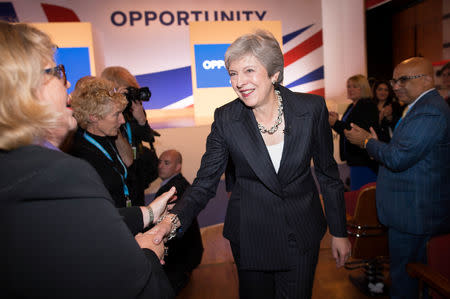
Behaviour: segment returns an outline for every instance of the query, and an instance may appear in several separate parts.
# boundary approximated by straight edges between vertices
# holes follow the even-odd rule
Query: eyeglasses
[[[44,72],[45,73],[54,76],[59,79],[63,79],[64,83],[64,86],[67,86],[67,81],[66,74],[65,70],[64,65],[60,64],[52,68],[45,69]]]
[[[427,75],[425,74],[418,74],[420,75],[406,76],[401,76],[400,78],[396,79],[394,79],[394,78],[389,81],[392,87],[394,87],[394,85],[398,83],[401,86],[403,86],[407,81],[418,78],[425,76]]]

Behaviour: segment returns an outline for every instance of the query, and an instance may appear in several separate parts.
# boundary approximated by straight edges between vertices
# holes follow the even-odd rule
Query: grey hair
[[[283,81],[284,63],[283,55],[279,44],[271,32],[259,30],[254,33],[241,36],[238,38],[230,45],[225,54],[225,65],[228,71],[232,62],[246,55],[251,54],[257,58],[266,69],[269,76],[270,77],[279,71],[279,75],[276,83],[280,83]]]

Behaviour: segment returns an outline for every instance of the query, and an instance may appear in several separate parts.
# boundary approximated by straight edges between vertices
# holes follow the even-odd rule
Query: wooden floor
[[[190,281],[177,297],[177,299],[231,299],[238,298],[238,281],[236,268],[232,256],[228,241],[222,237],[223,224],[206,227],[201,229],[203,242],[205,249],[202,261],[198,268],[193,271]],[[350,271],[343,268],[337,269],[329,247],[330,237],[328,233],[322,241],[313,289],[313,294],[312,298],[317,299],[323,298],[332,299],[357,299],[372,298],[361,293],[348,279],[349,274],[356,275],[360,274],[359,270]],[[387,299],[387,296],[377,296],[376,298],[383,299]]]

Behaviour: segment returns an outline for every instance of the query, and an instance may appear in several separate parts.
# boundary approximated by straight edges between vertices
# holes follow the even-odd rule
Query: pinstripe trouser
[[[234,259],[238,270],[239,282],[239,289],[240,299],[290,299],[311,298],[315,271],[320,247],[320,242],[314,248],[302,249],[298,248],[293,234],[289,234],[289,256],[292,262],[292,268],[285,271],[252,271],[240,269],[239,245],[235,243],[231,243],[231,247]]]

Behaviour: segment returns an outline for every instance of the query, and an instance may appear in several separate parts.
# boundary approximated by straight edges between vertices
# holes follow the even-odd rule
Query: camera
[[[149,101],[151,96],[151,92],[148,87],[136,88],[131,86],[126,88],[127,89],[127,93],[125,95],[130,105],[132,101]]]

